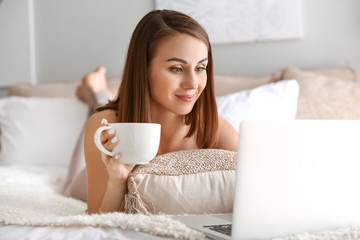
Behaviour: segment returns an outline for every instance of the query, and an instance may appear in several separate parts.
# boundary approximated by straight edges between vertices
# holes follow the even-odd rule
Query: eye
[[[207,68],[205,67],[201,67],[203,66],[196,68],[196,71],[201,72],[205,70],[207,70]]]
[[[170,67],[170,70],[173,72],[182,72],[182,68],[180,67]]]

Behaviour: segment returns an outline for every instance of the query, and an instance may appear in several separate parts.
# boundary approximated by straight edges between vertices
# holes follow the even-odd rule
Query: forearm
[[[122,181],[115,179],[109,179],[108,182],[107,186],[101,205],[99,211],[103,213],[110,212],[114,212],[119,210],[121,204],[124,200],[124,199],[126,192],[127,187],[126,186],[126,181]]]

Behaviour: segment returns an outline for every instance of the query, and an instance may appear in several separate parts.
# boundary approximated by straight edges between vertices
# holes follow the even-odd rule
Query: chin
[[[177,115],[184,116],[188,114],[192,111],[193,107],[189,108],[183,108],[173,109],[175,110],[171,111]]]
[[[185,116],[192,112],[193,108],[192,108],[189,110],[183,111],[183,113],[181,115]]]

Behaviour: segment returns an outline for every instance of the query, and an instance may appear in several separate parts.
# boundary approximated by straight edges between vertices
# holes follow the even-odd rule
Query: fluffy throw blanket
[[[154,235],[182,239],[204,239],[205,237],[202,233],[192,230],[181,223],[163,215],[155,215],[149,216],[138,214],[110,213],[94,215],[89,215],[85,213],[86,207],[86,203],[60,195],[64,182],[64,178],[57,174],[51,173],[44,173],[40,174],[22,170],[0,167],[0,222],[4,224],[11,224],[31,226],[82,226],[105,227],[113,227],[125,230],[133,230],[143,232]]]
[[[201,233],[190,229],[183,224],[168,217],[163,215],[153,215],[149,216],[137,214],[110,213],[95,215],[88,215],[85,213],[86,203],[71,198],[67,198],[59,194],[64,184],[64,179],[60,175],[52,173],[44,173],[40,174],[22,170],[0,167],[0,223],[30,226],[82,226],[105,227],[115,227],[124,230],[132,230],[139,231],[159,236],[170,237],[181,239],[203,239],[206,237]],[[306,233],[273,239],[274,240],[308,240],[312,239],[321,240],[351,240],[360,239],[360,226],[355,226],[332,231],[325,231],[311,234]]]

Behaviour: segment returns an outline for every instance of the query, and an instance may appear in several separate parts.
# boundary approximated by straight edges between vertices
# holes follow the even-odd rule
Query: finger
[[[110,159],[111,163],[114,164],[118,164],[121,156],[121,154],[117,153],[115,156]]]
[[[102,144],[104,144],[109,141],[110,141],[114,138],[116,134],[116,130],[112,129],[108,129],[110,130],[104,131],[102,132],[100,136],[100,140]]]
[[[110,151],[118,144],[119,140],[115,135],[114,137],[109,139],[105,142],[103,144],[104,148],[108,150],[109,151]]]
[[[101,125],[106,126],[108,126],[109,125],[107,119],[105,118],[104,117],[101,121]]]
[[[110,166],[119,164],[119,161],[121,156],[119,153],[114,156],[113,157],[109,156],[105,155],[107,156],[103,159],[103,161],[105,165],[110,167]]]

